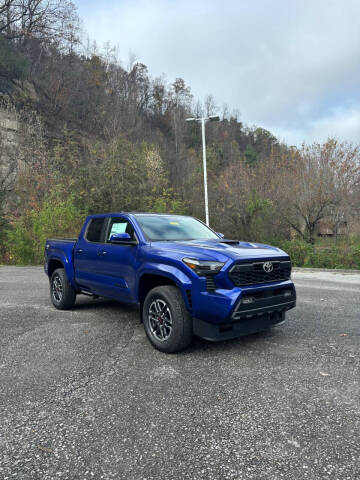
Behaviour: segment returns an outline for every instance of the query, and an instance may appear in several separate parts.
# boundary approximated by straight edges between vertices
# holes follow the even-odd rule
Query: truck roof
[[[165,213],[150,212],[132,211],[128,212],[120,211],[118,212],[112,212],[93,214],[87,216],[90,217],[106,216],[121,215],[147,215],[166,216],[190,216],[188,215],[175,214]]]

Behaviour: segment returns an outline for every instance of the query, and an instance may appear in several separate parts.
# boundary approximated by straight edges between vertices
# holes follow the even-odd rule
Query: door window
[[[100,217],[98,218],[93,218],[90,222],[86,235],[86,240],[91,241],[89,242],[103,243],[104,241],[104,227],[105,217]]]
[[[109,241],[112,235],[120,233],[127,233],[131,236],[129,237],[133,240],[136,240],[135,232],[133,227],[131,223],[127,220],[124,218],[113,218],[110,223],[107,236],[107,241]]]

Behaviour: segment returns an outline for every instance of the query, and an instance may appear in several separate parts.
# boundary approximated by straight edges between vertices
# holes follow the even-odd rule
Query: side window
[[[128,233],[133,241],[134,240],[136,239],[134,229],[130,222],[124,218],[112,218],[109,227],[107,236],[107,240],[108,242],[113,234],[122,233]]]
[[[90,222],[90,224],[87,230],[86,239],[91,242],[95,242],[100,243],[104,241],[103,238],[103,228],[105,220],[105,216],[101,218],[93,218]]]

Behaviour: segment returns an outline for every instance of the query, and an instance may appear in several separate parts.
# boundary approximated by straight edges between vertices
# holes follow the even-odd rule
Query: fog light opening
[[[254,297],[244,297],[241,301],[242,304],[251,304],[255,302],[256,301]]]

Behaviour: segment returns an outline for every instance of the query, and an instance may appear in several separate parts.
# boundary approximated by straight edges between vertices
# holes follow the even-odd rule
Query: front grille
[[[214,275],[206,275],[206,290],[209,292],[214,292],[216,289],[216,284],[215,280]]]
[[[291,261],[265,260],[265,261],[249,263],[237,264],[232,267],[229,273],[229,277],[235,286],[240,286],[273,282],[289,280],[291,275]],[[271,262],[274,269],[270,272],[265,272],[263,266],[265,262]]]

